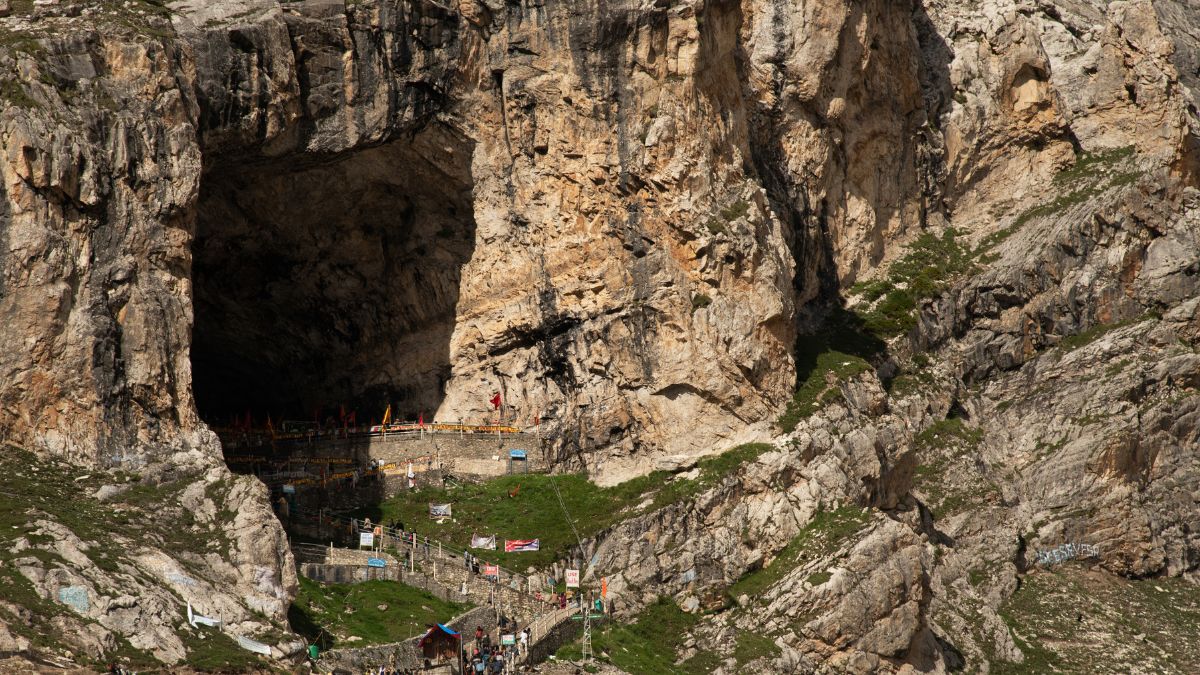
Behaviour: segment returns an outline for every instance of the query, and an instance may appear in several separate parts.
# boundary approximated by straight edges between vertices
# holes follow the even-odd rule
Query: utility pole
[[[583,607],[583,631],[581,653],[584,664],[588,664],[592,660],[591,629],[590,608],[591,610],[591,598],[589,593],[589,601],[587,605]],[[580,595],[581,605],[583,599]]]

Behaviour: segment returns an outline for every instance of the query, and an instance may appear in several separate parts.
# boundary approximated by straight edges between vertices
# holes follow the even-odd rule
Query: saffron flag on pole
[[[381,424],[386,426],[390,422],[391,418],[391,408],[390,403],[386,408]]]
[[[540,551],[540,539],[533,540],[505,540],[505,552],[517,552]]]

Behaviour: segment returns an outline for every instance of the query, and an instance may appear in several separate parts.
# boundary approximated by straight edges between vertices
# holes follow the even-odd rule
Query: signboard
[[[471,548],[496,550],[496,539],[495,535],[485,537],[473,534],[471,540]]]
[[[505,634],[501,636],[501,645],[515,645],[515,634]]]
[[[370,557],[367,562],[367,565],[370,567],[382,568],[386,567],[386,561],[380,558]]]
[[[498,578],[499,574],[499,569],[497,565],[490,565],[486,564],[482,566],[482,572],[484,576],[494,577]]]
[[[282,487],[282,492],[286,494],[295,494],[296,490],[295,485],[291,484],[284,484]]]
[[[360,532],[359,547],[372,547],[374,544],[374,534],[371,532]]]
[[[579,580],[579,569],[566,569],[566,588],[579,588],[580,585]]]
[[[524,450],[516,449],[512,449],[509,453],[510,459],[525,460],[527,459],[527,452]]]
[[[429,503],[429,509],[430,517],[435,518],[448,518],[452,517],[452,504],[435,504]]]
[[[540,539],[532,540],[505,540],[505,552],[517,552],[536,551],[540,550]]]

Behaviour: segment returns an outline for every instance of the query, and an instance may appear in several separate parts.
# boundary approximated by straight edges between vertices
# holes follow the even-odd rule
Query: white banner
[[[360,532],[360,538],[359,547],[372,547],[374,544],[374,532]]]
[[[473,534],[471,540],[471,548],[495,550],[497,548],[496,537],[495,535],[485,537]]]
[[[571,588],[579,588],[580,585],[579,580],[579,569],[566,569],[566,587]]]

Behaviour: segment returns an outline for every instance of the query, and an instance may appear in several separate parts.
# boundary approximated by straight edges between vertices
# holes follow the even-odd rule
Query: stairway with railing
[[[532,590],[536,585],[533,578],[493,564],[496,575],[483,575],[485,561],[475,558],[474,563],[465,557],[466,552],[431,538],[347,517],[297,510],[290,514],[292,518],[325,518],[332,525],[346,528],[352,540],[358,539],[358,532],[371,532],[375,537],[374,548],[366,550],[298,543],[291,545],[298,561],[367,565],[366,558],[380,552],[408,571],[400,581],[431,590],[430,585],[436,586],[443,597],[465,599],[477,605],[494,607],[498,617],[503,616],[515,625],[530,630],[527,648],[512,662],[523,663],[531,648],[580,610],[574,603],[563,607],[550,601],[550,593],[543,595]],[[499,644],[501,631],[499,627],[488,632],[492,644]],[[475,646],[475,640],[464,635],[464,646],[468,651]],[[412,575],[419,575],[421,584],[412,583]]]

